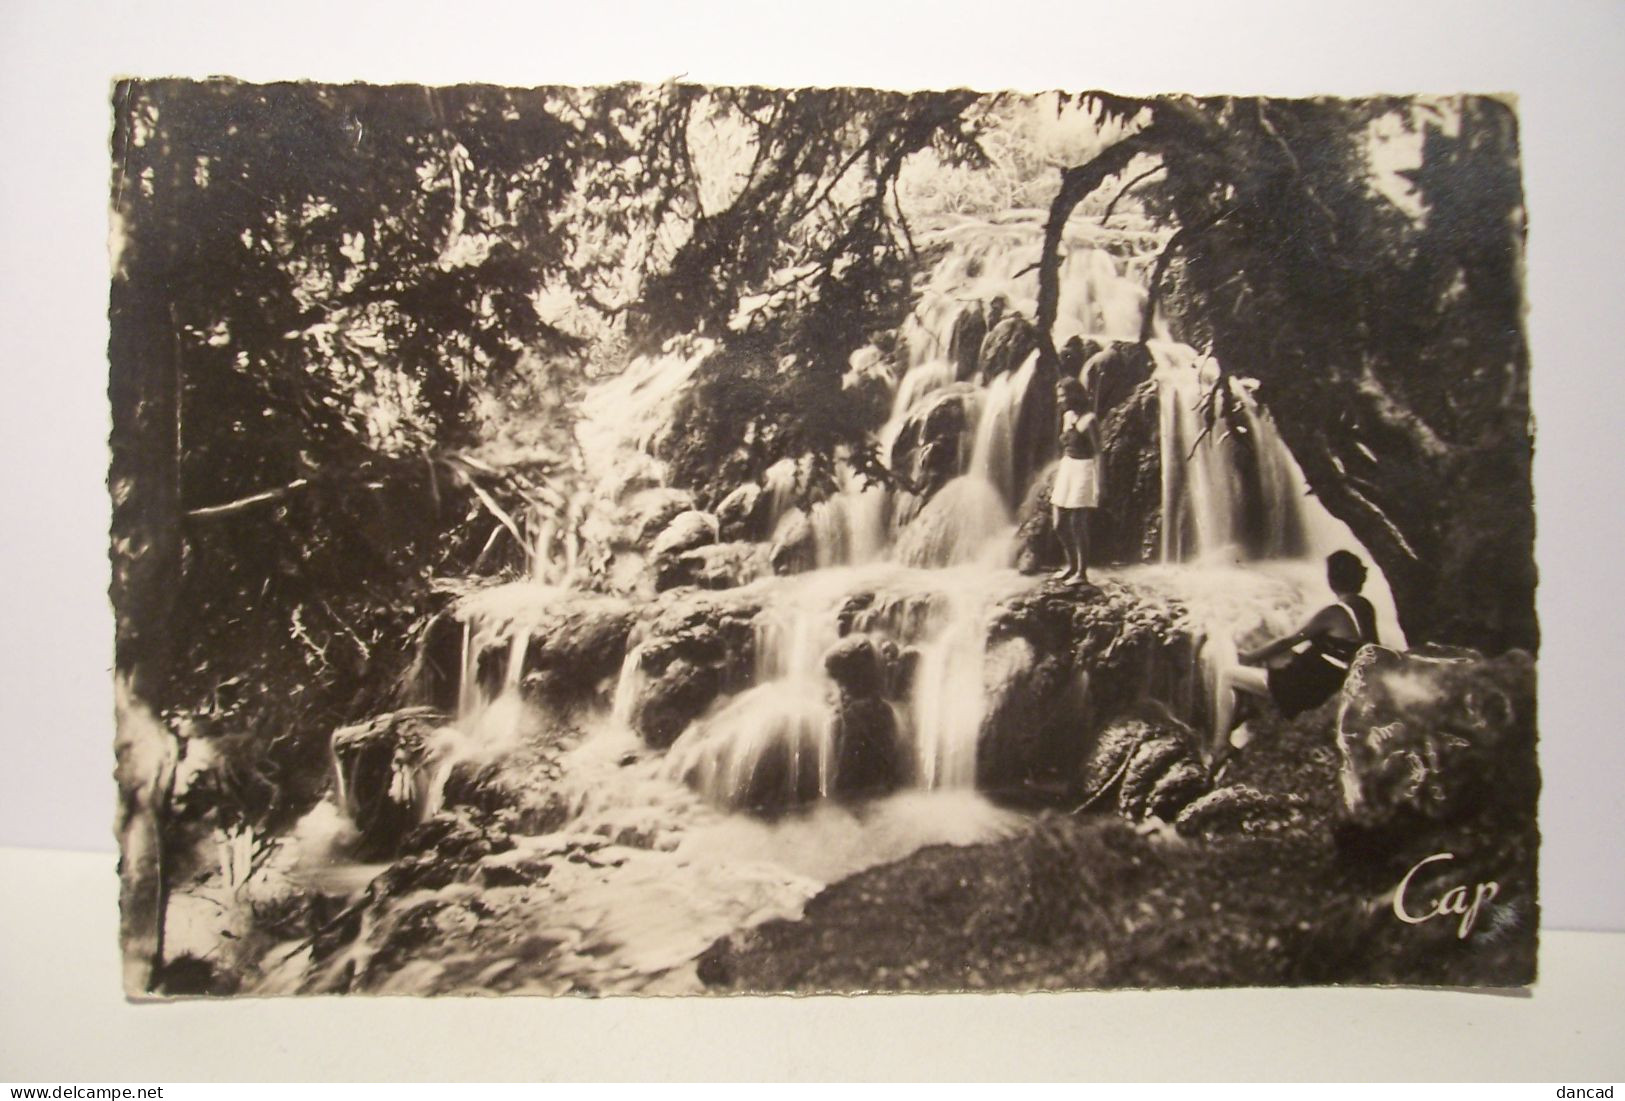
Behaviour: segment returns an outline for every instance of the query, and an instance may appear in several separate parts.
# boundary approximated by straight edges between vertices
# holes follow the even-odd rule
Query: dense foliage
[[[1466,97],[1435,101],[1285,101],[1250,99],[1103,101],[1119,118],[1140,120],[1133,133],[1092,160],[1067,169],[1051,214],[1051,238],[1081,199],[1121,175],[1133,156],[1157,157],[1163,170],[1136,191],[1151,210],[1178,227],[1154,272],[1152,292],[1181,335],[1214,352],[1227,371],[1253,378],[1317,495],[1368,546],[1394,590],[1403,624],[1412,638],[1494,649],[1536,646],[1527,354],[1521,317],[1522,209],[1515,116],[1497,100]],[[1227,430],[1232,393],[1221,385],[1211,393],[1207,412],[1217,431]],[[1053,321],[1056,252],[1052,248],[1040,300],[1042,327]],[[1409,144],[1416,155],[1407,167],[1384,164]]]
[[[700,394],[724,395],[726,416],[691,409],[679,477],[710,469],[748,433],[763,446],[747,461],[756,468],[786,453],[830,456],[868,426],[843,403],[840,367],[871,330],[894,326],[907,299],[911,244],[895,190],[904,159],[927,146],[952,159],[976,154],[961,116],[975,96],[622,87],[590,90],[378,87],[126,81],[115,93],[113,204],[119,243],[112,296],[114,580],[119,667],[154,704],[274,738],[301,731],[316,745],[334,723],[377,709],[392,691],[434,576],[525,561],[528,510],[568,511],[575,464],[568,409],[583,375],[679,333],[715,333],[725,344]],[[542,437],[513,441],[508,426],[527,405]]]

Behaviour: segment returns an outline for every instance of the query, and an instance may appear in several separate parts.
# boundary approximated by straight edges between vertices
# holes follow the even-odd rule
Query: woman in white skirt
[[[1086,390],[1076,378],[1063,374],[1056,386],[1058,405],[1061,411],[1060,442],[1061,455],[1051,494],[1055,529],[1062,545],[1067,567],[1055,576],[1062,581],[1087,581],[1089,511],[1099,505],[1098,425]]]

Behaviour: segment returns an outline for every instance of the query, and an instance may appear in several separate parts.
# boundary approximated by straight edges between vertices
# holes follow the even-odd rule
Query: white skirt
[[[1099,507],[1099,484],[1095,460],[1063,457],[1059,462],[1051,495],[1052,507],[1070,509]]]

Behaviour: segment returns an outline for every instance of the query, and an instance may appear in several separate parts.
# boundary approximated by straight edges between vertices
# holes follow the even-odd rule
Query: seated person
[[[1231,745],[1241,749],[1248,741],[1244,730],[1236,729],[1237,738],[1230,737],[1238,716],[1238,705],[1247,697],[1272,700],[1283,716],[1289,719],[1326,701],[1340,689],[1356,652],[1364,645],[1377,642],[1374,608],[1360,593],[1367,575],[1365,564],[1350,551],[1337,551],[1327,557],[1327,578],[1337,601],[1320,609],[1296,632],[1237,656],[1239,664],[1220,671],[1218,675],[1214,767],[1216,773],[1229,756]],[[1276,667],[1263,668],[1273,659],[1293,651],[1292,659]]]

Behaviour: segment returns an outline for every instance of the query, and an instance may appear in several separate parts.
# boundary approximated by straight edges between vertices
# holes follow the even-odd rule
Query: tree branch
[[[206,520],[225,518],[253,509],[259,505],[283,499],[293,493],[308,487],[311,482],[305,478],[299,478],[283,486],[249,495],[227,503],[188,510],[185,514],[187,519]]]
[[[1100,224],[1104,226],[1115,211],[1119,202],[1142,181],[1163,170],[1166,166],[1160,163],[1137,175],[1122,187],[1106,208],[1100,219]]]
[[[1054,346],[1052,332],[1059,304],[1059,282],[1060,248],[1067,222],[1078,204],[1109,178],[1122,172],[1137,154],[1149,150],[1163,136],[1156,122],[1113,145],[1086,163],[1063,170],[1061,186],[1051,204],[1040,261],[1036,325],[1042,361],[1054,365],[1058,359]]]

